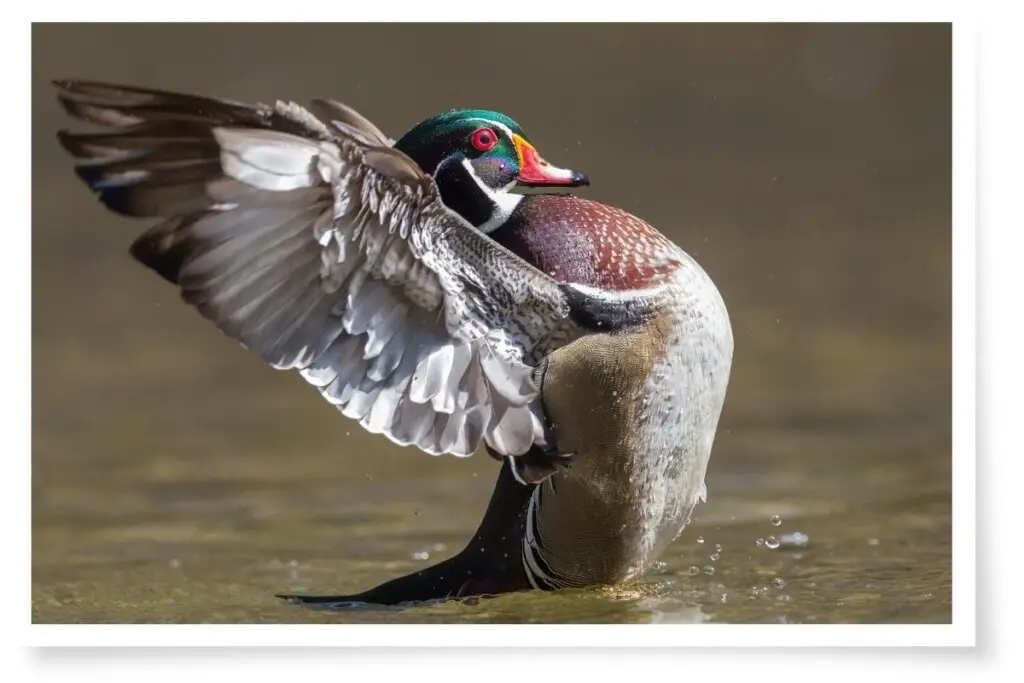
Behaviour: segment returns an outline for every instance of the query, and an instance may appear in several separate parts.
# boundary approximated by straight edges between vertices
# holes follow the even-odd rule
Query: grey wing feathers
[[[567,297],[557,284],[475,230],[441,204],[433,181],[368,121],[337,102],[318,105],[327,123],[295,104],[249,105],[145,89],[72,81],[56,82],[61,103],[72,116],[109,127],[98,133],[60,133],[61,144],[79,160],[76,171],[110,210],[126,215],[165,218],[133,242],[133,256],[181,289],[182,298],[229,335],[279,369],[296,369],[330,402],[371,431],[431,453],[472,454],[482,438],[499,453],[519,455],[543,438],[530,362],[546,349],[581,333],[569,316]]]
[[[313,100],[312,112],[320,119],[327,122],[341,132],[352,137],[369,146],[393,146],[394,140],[385,135],[377,126],[350,107],[337,101],[322,99]]]

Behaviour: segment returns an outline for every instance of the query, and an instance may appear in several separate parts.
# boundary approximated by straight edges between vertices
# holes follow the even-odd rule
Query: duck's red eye
[[[475,149],[482,152],[490,151],[498,142],[498,137],[492,129],[488,128],[480,128],[473,133],[471,141]]]

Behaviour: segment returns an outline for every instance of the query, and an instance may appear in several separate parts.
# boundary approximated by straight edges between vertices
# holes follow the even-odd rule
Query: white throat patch
[[[523,195],[513,194],[507,191],[514,186],[514,181],[502,188],[496,190],[486,185],[476,174],[469,160],[464,158],[461,163],[477,185],[489,198],[494,206],[494,210],[487,221],[478,227],[480,231],[486,234],[495,230],[505,223],[523,198]]]

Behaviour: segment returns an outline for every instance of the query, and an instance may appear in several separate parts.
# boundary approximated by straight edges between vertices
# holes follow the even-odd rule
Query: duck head
[[[582,173],[554,166],[543,159],[517,123],[509,117],[494,111],[462,109],[447,112],[422,121],[400,138],[394,146],[415,160],[423,170],[433,175],[445,204],[482,231],[489,232],[501,226],[523,197],[510,191],[517,187],[576,187],[589,184],[587,176]]]

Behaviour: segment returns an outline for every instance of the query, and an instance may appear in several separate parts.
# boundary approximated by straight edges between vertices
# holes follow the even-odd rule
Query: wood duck
[[[72,117],[107,127],[99,132],[59,132],[59,141],[78,160],[75,169],[108,209],[127,216],[163,218],[131,244],[133,257],[179,288],[184,301],[274,368],[295,370],[346,416],[396,443],[436,454],[471,455],[481,446],[502,464],[493,496],[476,534],[463,551],[448,560],[353,596],[280,596],[329,608],[364,603],[391,605],[529,590],[616,584],[639,576],[686,524],[695,505],[706,498],[704,478],[729,380],[734,343],[727,309],[713,281],[690,256],[645,222],[619,209],[567,194],[515,194],[516,187],[567,188],[588,184],[585,175],[546,163],[514,120],[490,110],[455,110],[427,119],[394,142],[355,110],[335,101],[317,100],[310,110],[291,102],[257,105],[96,82],[56,81],[59,100]]]

